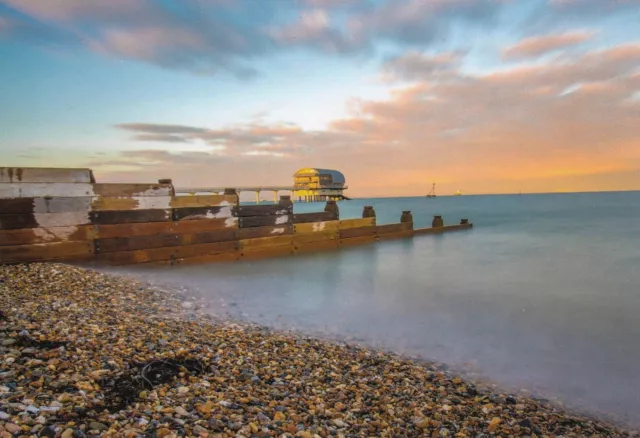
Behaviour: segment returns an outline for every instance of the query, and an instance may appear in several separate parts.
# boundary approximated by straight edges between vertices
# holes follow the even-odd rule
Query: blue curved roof
[[[301,173],[299,172],[304,171],[313,170],[316,174],[325,175],[331,175],[333,183],[346,183],[345,177],[342,173],[336,170],[327,169],[313,168],[305,168],[300,170],[296,174]]]

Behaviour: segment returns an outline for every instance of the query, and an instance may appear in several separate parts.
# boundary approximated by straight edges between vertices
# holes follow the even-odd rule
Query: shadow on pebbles
[[[630,436],[634,434],[589,418],[572,415],[532,399],[483,391],[442,369],[366,348],[328,342],[199,316],[182,306],[178,296],[125,279],[64,265],[34,264],[0,267],[0,437],[22,436],[71,437],[97,436],[126,437],[349,437]]]

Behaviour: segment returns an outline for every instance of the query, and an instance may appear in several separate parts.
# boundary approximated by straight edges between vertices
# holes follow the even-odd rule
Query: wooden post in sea
[[[339,209],[337,204],[335,200],[330,200],[326,203],[324,211],[327,212],[334,212],[339,219]]]
[[[403,211],[402,214],[400,221],[402,223],[413,223],[413,217],[411,211]]]
[[[442,216],[438,215],[435,215],[433,220],[432,223],[432,227],[435,228],[441,227],[445,225],[444,224]]]
[[[173,186],[172,179],[159,179],[158,182],[158,184],[167,185],[171,185],[171,196],[175,196],[175,187]]]
[[[376,217],[376,214],[374,209],[373,206],[364,206],[362,217],[365,218]]]
[[[293,205],[293,203],[291,199],[291,196],[287,195],[281,195],[279,200],[278,205],[288,207]]]

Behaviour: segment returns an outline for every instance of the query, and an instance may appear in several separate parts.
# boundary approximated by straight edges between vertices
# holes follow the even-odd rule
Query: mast
[[[432,189],[431,190],[428,194],[427,197],[429,198],[436,197],[435,190],[435,181],[432,185]]]

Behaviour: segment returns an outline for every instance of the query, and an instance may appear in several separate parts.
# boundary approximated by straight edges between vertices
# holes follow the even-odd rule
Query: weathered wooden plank
[[[295,253],[312,253],[327,250],[331,250],[339,248],[340,242],[334,239],[335,240],[328,240],[312,242],[304,243],[296,243],[295,248],[294,246]]]
[[[293,246],[293,235],[285,235],[283,236],[264,237],[260,238],[246,239],[239,240],[240,249],[268,248],[270,247],[285,246]]]
[[[352,228],[342,229],[338,231],[340,239],[345,239],[362,237],[369,236],[377,236],[377,227],[373,226],[366,226],[364,227]]]
[[[228,230],[204,231],[204,232],[189,234],[174,234],[170,233],[164,234],[149,235],[103,239],[97,239],[95,242],[97,252],[102,253],[114,252],[177,246],[233,241],[237,240],[236,229],[230,229]]]
[[[118,252],[99,254],[95,256],[97,261],[111,265],[124,265],[176,259],[181,258],[193,257],[205,255],[218,254],[229,252],[236,252],[238,248],[237,241],[223,242],[193,245],[157,248]]]
[[[0,167],[0,183],[91,183],[95,182],[91,169],[69,168],[28,168],[20,167],[16,168],[8,167]]]
[[[221,242],[234,241],[238,240],[238,229],[226,229],[224,230],[206,231],[200,232],[193,234],[184,234],[183,240],[189,244],[197,244],[210,243]]]
[[[228,229],[226,230],[204,231],[199,233],[183,234],[168,233],[162,234],[146,235],[126,237],[119,237],[95,240],[96,252],[103,253],[135,250],[198,244],[233,241],[237,240],[236,229]]]
[[[171,209],[171,196],[154,196],[150,197],[94,197],[90,207],[95,211],[135,210],[162,209]]]
[[[94,185],[89,183],[0,183],[0,198],[42,197],[79,197],[94,196]]]
[[[0,215],[0,230],[12,230],[26,228],[38,228],[63,227],[90,224],[89,212],[71,212],[69,213],[50,213],[12,214]]]
[[[93,251],[93,242],[85,242],[77,241],[75,242],[61,242],[41,244],[37,244],[13,246],[3,246],[0,251],[0,263],[10,263],[54,260],[76,255],[91,254]]]
[[[334,240],[338,239],[339,235],[337,230],[331,230],[325,231],[312,233],[296,234],[294,236],[294,245],[304,244],[308,243],[321,241]]]
[[[26,214],[34,212],[33,198],[10,198],[6,199],[0,199],[0,214]]]
[[[212,207],[197,207],[177,208],[173,210],[173,221],[191,220],[210,219],[230,218],[236,216],[236,206],[214,206]]]
[[[333,221],[338,220],[338,214],[335,212],[315,212],[313,213],[302,213],[294,214],[293,221],[296,224],[305,223],[318,222]]]
[[[406,238],[410,238],[414,235],[412,230],[406,230],[408,231],[390,232],[391,233],[378,234],[378,237],[377,237],[379,241],[388,240],[401,239]]]
[[[99,225],[131,223],[161,222],[166,221],[171,221],[171,215],[172,211],[170,209],[164,210],[159,209],[155,210],[127,210],[105,211],[93,211],[89,213],[89,216],[92,224]]]
[[[177,258],[170,260],[155,262],[151,262],[144,265],[152,265],[165,266],[201,264],[216,263],[226,263],[237,262],[241,256],[240,250],[217,254],[210,254],[198,256]]]
[[[149,235],[161,233],[174,233],[178,234],[195,233],[202,231],[209,231],[231,229],[237,229],[238,222],[237,218],[227,218],[225,219],[216,219],[194,220],[179,222],[162,222],[140,223],[131,223],[111,225],[101,225],[97,226],[97,237],[102,238],[124,237],[142,235]]]
[[[238,202],[238,195],[188,195],[186,196],[174,196],[171,200],[171,208],[203,207],[228,206],[237,206]]]
[[[464,230],[473,228],[473,224],[470,223],[468,224],[448,225],[440,227],[430,228],[422,228],[413,230],[414,235],[431,234],[439,234],[452,231]]]
[[[342,239],[339,240],[341,246],[346,246],[366,244],[372,243],[376,242],[376,236],[365,236],[361,237],[358,237]]]
[[[364,218],[352,219],[340,220],[339,223],[338,228],[341,230],[352,228],[357,228],[371,226],[376,226],[376,217],[371,218]]]
[[[124,197],[118,198],[96,197],[86,197],[44,197],[12,198],[0,199],[0,214],[35,213],[59,213],[64,212],[118,210],[163,209],[169,209],[171,197]]]
[[[413,223],[398,223],[394,224],[378,225],[377,228],[377,234],[380,235],[391,233],[396,233],[401,232],[408,231],[412,230]]]
[[[294,232],[298,234],[299,233],[312,233],[328,231],[332,231],[338,230],[339,221],[325,221],[321,222],[316,222],[296,224],[294,226]]]
[[[96,227],[89,225],[82,226],[57,227],[45,228],[35,228],[11,230],[0,230],[0,246],[38,244],[71,241],[84,241],[94,239],[96,234]]]
[[[238,239],[246,239],[284,235],[293,234],[293,227],[290,225],[283,226],[278,226],[257,227],[253,228],[242,228],[238,229]]]
[[[174,196],[174,191],[172,184],[137,184],[115,183],[99,183],[93,185],[93,193],[97,196],[114,198],[127,197],[159,197]]]
[[[283,226],[290,225],[293,219],[293,215],[282,215],[278,216],[263,216],[245,217],[239,218],[239,227],[242,228],[265,227],[266,226]]]
[[[120,237],[104,239],[95,239],[95,247],[97,253],[105,253],[146,249],[177,246],[182,244],[181,235],[175,234],[158,234],[154,235],[149,235],[125,237]]]
[[[278,247],[258,248],[246,249],[241,250],[241,261],[280,257],[292,255],[294,250],[292,246],[280,246]]]
[[[280,215],[288,215],[293,213],[293,209],[292,205],[286,206],[275,204],[271,205],[267,204],[268,205],[240,205],[238,208],[238,216],[241,217],[265,216]]]
[[[90,212],[91,197],[60,197],[58,198],[33,198],[34,213],[57,213]]]

